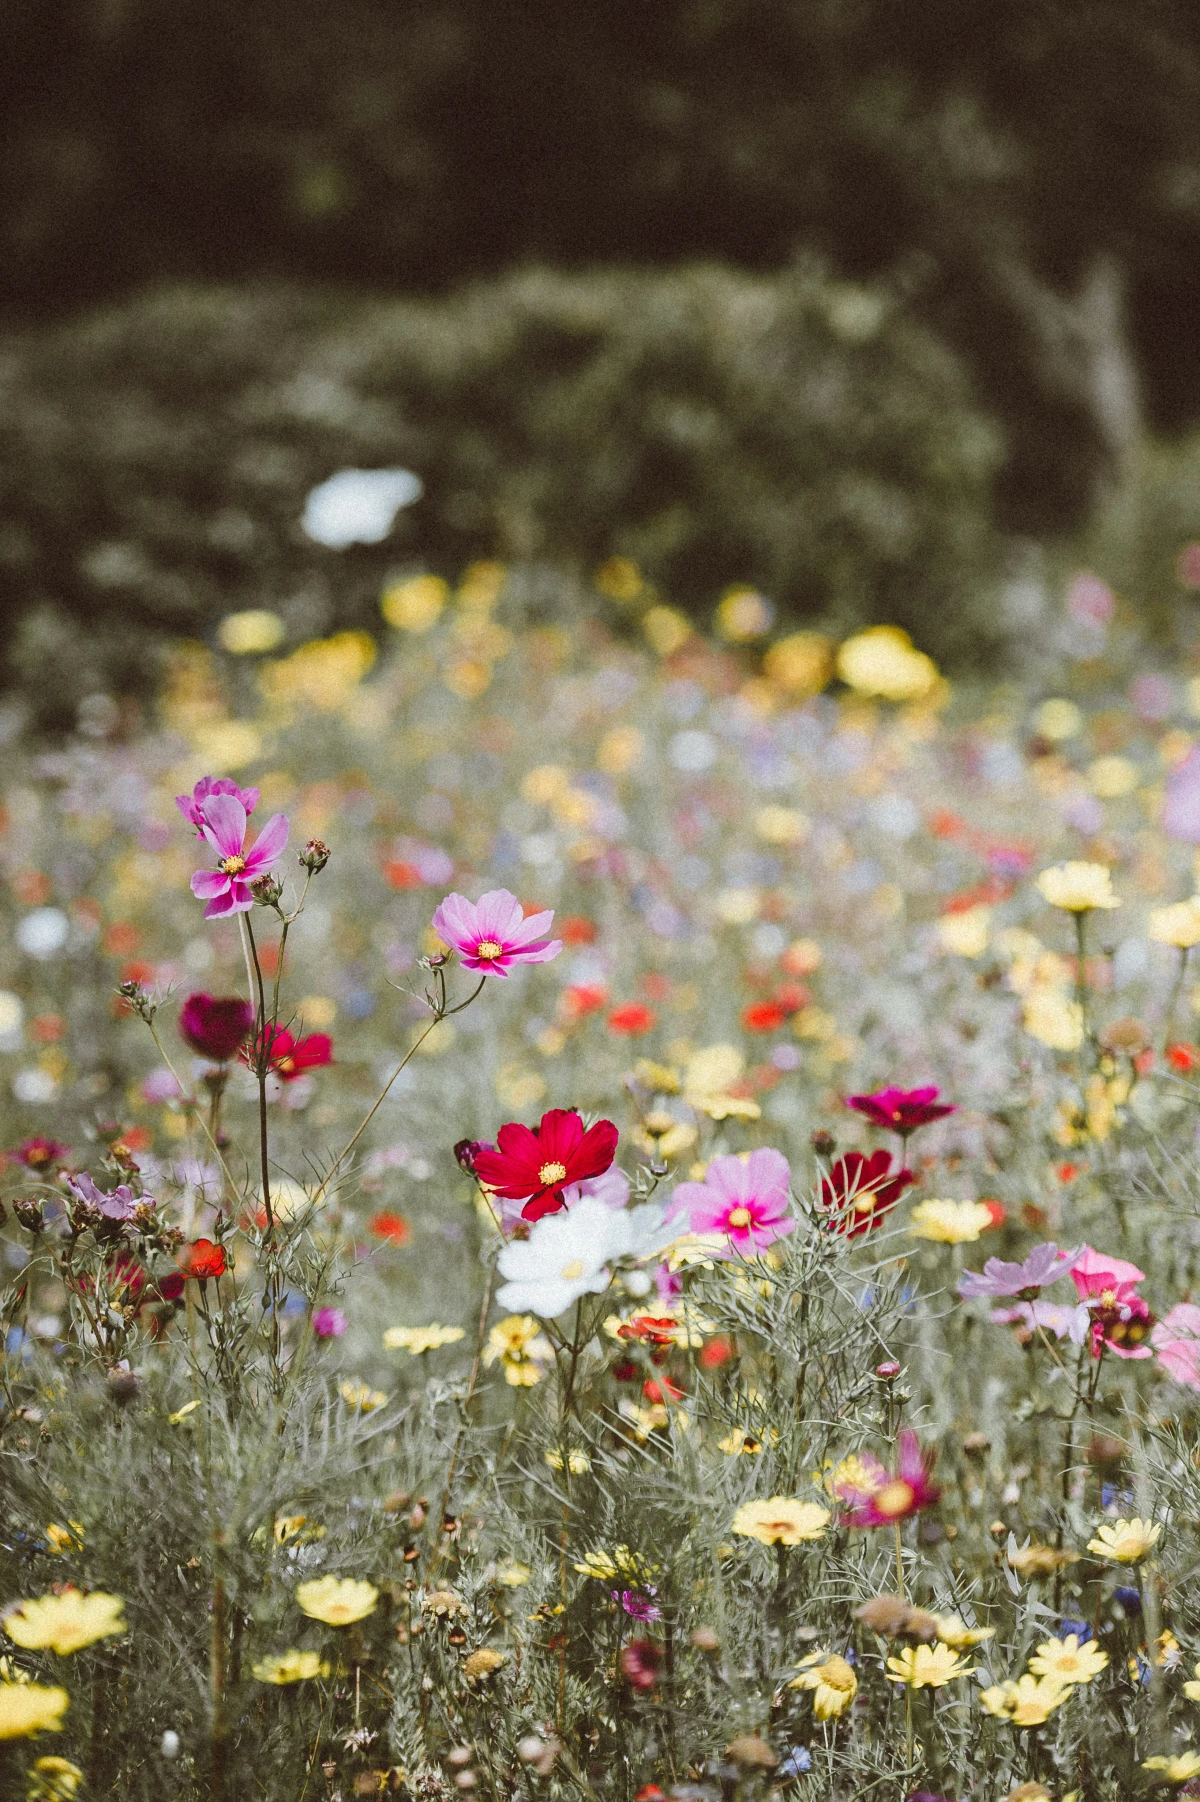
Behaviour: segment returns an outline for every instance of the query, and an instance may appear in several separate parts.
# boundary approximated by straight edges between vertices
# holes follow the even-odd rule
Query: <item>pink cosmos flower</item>
[[[348,1321],[344,1311],[335,1307],[323,1307],[313,1312],[311,1319],[312,1332],[317,1338],[324,1339],[343,1336],[347,1329]]]
[[[270,817],[252,848],[245,847],[247,811],[238,796],[222,793],[209,796],[201,805],[201,834],[221,857],[217,869],[196,871],[190,880],[193,894],[206,901],[205,919],[214,919],[249,910],[253,904],[251,885],[277,862],[287,843],[290,823],[282,813]]]
[[[702,1182],[683,1182],[675,1188],[669,1215],[688,1210],[693,1233],[726,1233],[734,1250],[750,1256],[793,1230],[796,1223],[790,1213],[790,1166],[782,1154],[772,1148],[759,1148],[744,1162],[735,1155],[718,1156],[711,1161]]]
[[[1175,1305],[1151,1331],[1150,1337],[1161,1365],[1176,1382],[1200,1391],[1200,1308],[1189,1301]]]
[[[846,1098],[846,1105],[862,1114],[873,1124],[880,1128],[894,1130],[904,1138],[920,1127],[957,1111],[952,1104],[940,1103],[937,1098],[940,1092],[937,1086],[930,1085],[909,1091],[890,1086],[872,1094],[853,1095]]]
[[[1068,1268],[1082,1305],[1090,1314],[1091,1355],[1098,1359],[1105,1349],[1124,1359],[1145,1359],[1152,1355],[1150,1347],[1142,1343],[1152,1326],[1153,1318],[1149,1306],[1136,1292],[1136,1285],[1144,1279],[1144,1273],[1132,1263],[1097,1252],[1089,1246],[1083,1246]]]
[[[892,1476],[869,1454],[859,1456],[870,1481],[871,1487],[852,1488],[848,1485],[837,1485],[838,1499],[851,1504],[840,1518],[839,1525],[866,1528],[890,1525],[935,1504],[941,1493],[931,1480],[932,1457],[926,1459],[915,1432],[905,1429],[898,1434],[896,1475]]]
[[[553,922],[553,909],[525,916],[517,898],[504,889],[486,892],[475,905],[458,893],[451,893],[439,906],[432,917],[433,930],[458,953],[464,967],[475,972],[506,977],[512,964],[539,963],[555,958],[562,950],[562,942],[543,937]]]
[[[203,806],[208,799],[219,794],[231,795],[240,802],[248,816],[254,811],[260,796],[260,790],[256,787],[244,790],[231,778],[214,778],[206,775],[196,783],[191,796],[176,796],[176,805],[187,820],[196,827],[198,836],[203,836]]]
[[[1098,1252],[1085,1244],[1070,1263],[1069,1272],[1081,1302],[1097,1301],[1123,1303],[1133,1299],[1136,1285],[1144,1279],[1145,1273],[1131,1263]]]
[[[997,1258],[987,1259],[982,1273],[966,1271],[958,1278],[958,1291],[965,1300],[984,1296],[1001,1297],[1017,1296],[1031,1301],[1037,1291],[1053,1282],[1069,1268],[1076,1253],[1061,1252],[1052,1241],[1035,1247],[1022,1263],[1007,1262]]]

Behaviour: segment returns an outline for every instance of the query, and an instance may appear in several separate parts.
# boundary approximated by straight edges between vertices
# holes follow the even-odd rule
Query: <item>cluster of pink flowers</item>
[[[982,1297],[1012,1298],[1009,1305],[992,1310],[991,1319],[998,1323],[1020,1325],[1029,1332],[1041,1329],[1081,1345],[1087,1342],[1093,1358],[1100,1358],[1106,1350],[1123,1359],[1145,1359],[1153,1356],[1151,1346],[1158,1348],[1165,1367],[1172,1367],[1160,1349],[1166,1345],[1188,1346],[1196,1335],[1181,1311],[1186,1308],[1200,1326],[1200,1310],[1182,1303],[1159,1326],[1136,1286],[1145,1280],[1145,1273],[1131,1263],[1084,1246],[1073,1252],[1060,1252],[1052,1242],[1036,1247],[1021,1265],[990,1258],[982,1273],[965,1272],[957,1285],[964,1300]],[[1068,1274],[1076,1289],[1076,1305],[1043,1301],[1040,1290]],[[1197,1360],[1184,1349],[1173,1355],[1176,1367],[1195,1369]]]

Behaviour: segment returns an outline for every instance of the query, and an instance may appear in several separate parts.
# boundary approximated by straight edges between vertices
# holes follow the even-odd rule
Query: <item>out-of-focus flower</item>
[[[1061,1639],[1051,1638],[1039,1645],[1036,1653],[1029,1661],[1029,1670],[1037,1676],[1049,1678],[1063,1686],[1089,1683],[1108,1666],[1108,1655],[1090,1638],[1081,1643],[1078,1635],[1071,1633]]]
[[[531,1315],[509,1315],[492,1328],[484,1352],[484,1362],[489,1365],[502,1360],[506,1382],[512,1387],[532,1387],[541,1380],[545,1368],[553,1359],[553,1348],[542,1333],[538,1321]]]
[[[814,1715],[819,1720],[837,1719],[852,1705],[858,1690],[857,1678],[851,1665],[842,1656],[825,1652],[814,1652],[799,1662],[796,1676],[789,1681],[788,1688],[814,1691]]]
[[[128,1185],[122,1184],[110,1192],[101,1191],[87,1172],[81,1172],[68,1179],[68,1189],[76,1200],[95,1210],[106,1220],[122,1222],[131,1220],[139,1207],[154,1207],[151,1196],[135,1197]]]
[[[688,1061],[683,1078],[684,1097],[689,1106],[717,1121],[731,1117],[757,1119],[762,1114],[759,1104],[750,1097],[733,1093],[734,1085],[739,1085],[746,1060],[736,1045],[716,1044],[695,1052]]]
[[[997,1226],[996,1204],[963,1200],[929,1199],[916,1205],[908,1229],[914,1236],[946,1244],[972,1243],[978,1241],[980,1234]]]
[[[188,1045],[199,1054],[215,1062],[226,1062],[232,1059],[254,1024],[255,1010],[251,1003],[238,997],[216,998],[206,993],[195,993],[187,997],[181,1007],[178,1022],[180,1034]]]
[[[610,1012],[607,1022],[608,1030],[619,1036],[640,1036],[652,1030],[657,1023],[657,1016],[651,1008],[640,1002],[630,1002],[616,1007]]]
[[[311,1328],[315,1337],[323,1339],[343,1336],[346,1332],[348,1323],[344,1311],[335,1307],[324,1307],[314,1311],[311,1317]]]
[[[1077,1254],[1073,1252],[1060,1252],[1052,1241],[1035,1247],[1022,1263],[1006,1262],[996,1258],[987,1259],[982,1273],[965,1271],[958,1280],[958,1291],[965,1300],[980,1297],[1020,1296],[1032,1300],[1026,1292],[1037,1291],[1053,1282],[1066,1271]]]
[[[397,513],[420,498],[424,486],[417,474],[405,469],[365,469],[348,467],[340,470],[307,492],[302,525],[309,539],[338,551],[357,543],[378,544],[390,533]]]
[[[1068,1549],[1061,1549],[1031,1541],[1023,1547],[1010,1543],[1006,1555],[1006,1562],[1020,1574],[1033,1579],[1040,1579],[1054,1574],[1068,1565],[1078,1561],[1078,1554]]]
[[[0,1681],[0,1741],[29,1737],[43,1731],[61,1732],[63,1717],[71,1699],[66,1689],[38,1684]]]
[[[647,1639],[636,1639],[628,1642],[621,1650],[619,1661],[622,1674],[633,1687],[642,1691],[649,1691],[655,1687],[663,1659],[663,1651],[657,1644]]]
[[[899,1653],[889,1657],[886,1662],[889,1681],[902,1683],[913,1689],[925,1687],[938,1688],[956,1678],[972,1674],[975,1667],[963,1664],[957,1652],[943,1642],[932,1645],[922,1644],[903,1648]]]
[[[853,1095],[846,1098],[846,1105],[865,1116],[874,1125],[906,1136],[915,1130],[955,1111],[953,1104],[938,1103],[939,1090],[934,1084],[908,1091],[891,1086],[872,1094]]]
[[[68,1147],[60,1142],[40,1136],[34,1136],[25,1140],[7,1155],[32,1170],[43,1170],[56,1165],[68,1155]]]
[[[560,1471],[565,1470],[571,1474],[582,1475],[591,1469],[591,1460],[585,1452],[578,1448],[570,1448],[565,1455],[554,1447],[548,1447],[543,1454],[544,1460],[552,1469]]]
[[[604,1174],[611,1167],[618,1140],[618,1129],[611,1121],[601,1120],[585,1130],[581,1116],[574,1110],[553,1109],[544,1115],[536,1129],[510,1122],[498,1130],[496,1147],[472,1145],[472,1169],[477,1178],[503,1198],[523,1202],[522,1216],[533,1222],[564,1207],[564,1188]]]
[[[839,1489],[839,1498],[851,1502],[842,1517],[841,1525],[866,1528],[888,1525],[934,1505],[940,1499],[940,1490],[933,1484],[930,1473],[932,1461],[923,1453],[916,1433],[906,1429],[898,1434],[896,1474],[862,1492]]]
[[[580,1575],[608,1582],[621,1575],[636,1583],[648,1583],[656,1572],[640,1555],[624,1544],[618,1544],[611,1553],[599,1548],[585,1555],[582,1561],[575,1563],[574,1568]]]
[[[1157,1755],[1142,1761],[1142,1768],[1159,1772],[1166,1781],[1173,1783],[1183,1783],[1200,1776],[1200,1752],[1193,1751],[1171,1756]]]
[[[937,1640],[957,1651],[969,1649],[994,1637],[995,1628],[967,1627],[957,1615],[945,1615],[939,1614],[934,1616]]]
[[[411,1228],[407,1219],[396,1211],[388,1209],[384,1209],[371,1216],[368,1222],[368,1230],[376,1237],[396,1245],[406,1244],[411,1237]]]
[[[1071,1692],[1050,1678],[1039,1678],[1027,1673],[1014,1682],[1010,1680],[983,1689],[980,1694],[980,1702],[989,1714],[1018,1726],[1034,1726],[1043,1724]]]
[[[269,1069],[287,1084],[313,1069],[326,1067],[332,1062],[333,1043],[328,1034],[312,1033],[297,1039],[288,1029],[267,1027],[253,1046],[242,1046],[242,1060],[250,1066],[261,1054],[264,1046],[269,1047]]]
[[[461,895],[453,892],[439,905],[432,918],[433,931],[459,954],[463,967],[484,975],[507,976],[512,966],[522,963],[541,963],[557,957],[562,949],[561,941],[544,938],[553,921],[553,909],[525,917],[519,901],[508,890],[487,891],[475,905]]]
[[[1184,758],[1167,775],[1165,799],[1161,819],[1162,829],[1168,838],[1185,843],[1200,844],[1200,744],[1192,747]]]
[[[388,1399],[387,1393],[375,1390],[365,1383],[346,1380],[341,1383],[339,1392],[346,1405],[355,1412],[368,1413],[385,1405]]]
[[[1084,1026],[1082,1008],[1064,992],[1056,988],[1038,988],[1023,1001],[1022,1022],[1027,1032],[1050,1049],[1064,1051],[1077,1050],[1084,1040]]]
[[[950,954],[974,959],[982,956],[988,947],[992,914],[992,908],[983,904],[977,904],[969,907],[949,908],[943,912],[937,923],[937,936],[942,950]]]
[[[501,1562],[496,1568],[496,1581],[504,1587],[514,1589],[524,1586],[529,1580],[532,1574],[531,1567],[518,1560],[509,1559]]]
[[[196,827],[198,837],[204,837],[204,804],[217,795],[231,796],[239,802],[247,816],[254,812],[260,797],[259,788],[242,789],[233,779],[227,777],[215,778],[205,776],[196,783],[191,796],[176,796],[176,805],[187,821]]]
[[[464,1338],[465,1331],[462,1327],[442,1326],[436,1322],[424,1327],[391,1327],[384,1332],[383,1343],[388,1349],[404,1349],[414,1356],[419,1356],[458,1342]]]
[[[767,1147],[753,1151],[745,1161],[734,1155],[717,1156],[709,1164],[702,1182],[683,1182],[676,1187],[669,1206],[672,1217],[687,1209],[692,1233],[724,1234],[734,1250],[750,1256],[795,1229],[790,1210],[790,1166],[781,1153]]]
[[[1151,1331],[1150,1340],[1158,1355],[1159,1361],[1175,1381],[1200,1391],[1200,1306],[1185,1302],[1175,1305]]]
[[[201,807],[201,834],[220,857],[217,869],[196,871],[191,880],[192,894],[206,901],[205,919],[214,919],[249,910],[255,905],[251,885],[278,861],[286,846],[290,824],[281,812],[270,817],[252,847],[245,847],[247,812],[238,797],[222,793],[209,796]]]
[[[662,1618],[662,1610],[651,1600],[656,1591],[652,1587],[647,1595],[629,1588],[618,1591],[611,1591],[612,1599],[618,1601],[624,1613],[633,1619],[644,1621],[654,1621]]]
[[[914,647],[908,633],[897,627],[882,625],[868,628],[844,641],[837,652],[836,664],[837,674],[850,688],[863,695],[899,702],[919,701],[933,696],[943,681],[932,659]]]
[[[814,1503],[804,1502],[792,1497],[777,1496],[764,1500],[749,1501],[737,1509],[732,1522],[732,1532],[755,1539],[764,1544],[792,1546],[818,1539],[822,1536],[831,1517],[830,1511]]]
[[[49,1649],[60,1655],[68,1655],[103,1638],[124,1634],[127,1630],[123,1615],[123,1598],[101,1592],[86,1594],[69,1585],[62,1591],[19,1603],[3,1616],[3,1631],[15,1643],[26,1649]]]
[[[183,1247],[177,1255],[177,1262],[184,1275],[202,1282],[222,1276],[228,1268],[227,1253],[223,1247],[206,1238],[200,1238]]]
[[[259,1681],[280,1686],[330,1675],[330,1666],[316,1651],[292,1649],[285,1652],[268,1657],[252,1665],[252,1673]]]
[[[1162,1524],[1135,1517],[1102,1524],[1097,1530],[1096,1536],[1088,1542],[1087,1550],[1108,1562],[1130,1565],[1138,1564],[1154,1549],[1162,1534]]]
[[[346,1626],[365,1618],[375,1610],[379,1591],[367,1581],[327,1575],[298,1585],[294,1598],[304,1614],[331,1626]]]
[[[1194,896],[1184,901],[1152,910],[1149,918],[1148,935],[1151,940],[1183,950],[1189,949],[1200,943],[1200,897]]]
[[[912,1172],[906,1168],[893,1169],[891,1154],[881,1148],[868,1157],[857,1151],[852,1151],[837,1159],[821,1182],[820,1203],[830,1230],[852,1237],[862,1235],[878,1225],[915,1179]]]
[[[1071,861],[1046,869],[1037,877],[1035,885],[1045,901],[1056,908],[1073,913],[1084,913],[1097,909],[1114,909],[1122,904],[1112,891],[1111,872],[1107,866],[1083,861]]]
[[[602,1292],[612,1281],[608,1261],[633,1249],[635,1230],[629,1214],[615,1212],[596,1197],[586,1197],[572,1209],[538,1219],[526,1241],[512,1241],[501,1250],[498,1270],[508,1280],[497,1296],[500,1305],[516,1312],[530,1312],[544,1319],[556,1317],[583,1294]]]
[[[84,1779],[84,1771],[66,1758],[47,1756],[36,1760],[29,1770],[26,1802],[73,1802]]]

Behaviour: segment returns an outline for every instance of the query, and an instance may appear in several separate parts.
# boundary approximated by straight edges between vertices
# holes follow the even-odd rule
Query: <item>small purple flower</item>
[[[260,791],[257,787],[244,790],[231,778],[214,778],[206,775],[196,783],[191,796],[176,796],[176,805],[185,818],[197,828],[198,836],[203,836],[204,821],[203,806],[208,799],[219,794],[230,795],[239,801],[247,815],[252,814],[260,798]]]
[[[311,1323],[313,1334],[320,1339],[333,1338],[343,1336],[347,1329],[347,1317],[341,1309],[333,1307],[325,1307],[315,1311],[312,1316]]]
[[[634,1620],[643,1621],[656,1621],[662,1618],[662,1611],[650,1598],[656,1594],[655,1587],[649,1587],[647,1593],[643,1593],[627,1589],[622,1591],[611,1590],[612,1599],[619,1601],[624,1612]]]
[[[102,1191],[98,1188],[90,1174],[84,1172],[70,1178],[68,1185],[77,1200],[97,1210],[104,1218],[115,1221],[129,1221],[138,1207],[155,1205],[152,1197],[146,1196],[136,1199],[128,1185],[121,1185],[111,1193]]]
[[[997,1258],[988,1259],[982,1273],[967,1271],[959,1277],[958,1290],[963,1298],[1022,1296],[1025,1292],[1039,1290],[1055,1280],[1067,1270],[1076,1254],[1072,1252],[1060,1252],[1054,1242],[1047,1242],[1034,1248],[1023,1263],[1006,1262]]]
[[[145,1101],[152,1104],[169,1102],[180,1097],[181,1093],[179,1083],[168,1068],[164,1067],[152,1072],[142,1083],[140,1092]]]

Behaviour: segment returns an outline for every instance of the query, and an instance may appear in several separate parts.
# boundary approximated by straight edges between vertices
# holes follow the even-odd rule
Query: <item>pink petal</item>
[[[231,880],[227,874],[219,870],[200,870],[193,874],[190,884],[192,893],[198,898],[208,900],[226,892],[231,887]]]
[[[241,852],[246,830],[246,813],[240,802],[233,796],[221,794],[208,797],[201,806],[202,822],[201,829],[209,843],[224,857],[238,856]]]
[[[289,833],[289,823],[286,816],[280,813],[271,817],[264,826],[255,844],[246,857],[245,877],[248,881],[277,861],[287,844]]]
[[[790,1187],[791,1172],[787,1159],[776,1148],[762,1147],[752,1151],[745,1167],[758,1192],[779,1191],[786,1197]]]
[[[515,945],[524,946],[541,937],[548,931],[553,921],[554,910],[546,910],[528,916],[509,931],[509,942]]]
[[[205,909],[205,919],[213,919],[226,917],[236,912],[245,910],[238,904],[232,883],[227,892],[209,901]]]
[[[514,943],[514,935],[521,925],[524,917],[519,901],[506,889],[485,892],[481,897],[476,907],[476,928],[482,937],[494,939],[502,943]]]
[[[562,951],[562,941],[551,940],[538,945],[518,948],[512,955],[512,961],[531,963],[539,963],[552,960]]]

